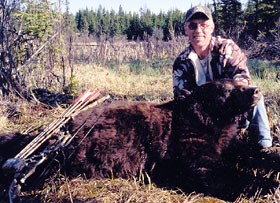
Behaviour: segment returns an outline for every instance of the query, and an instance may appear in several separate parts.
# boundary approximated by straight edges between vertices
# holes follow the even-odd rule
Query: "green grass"
[[[88,88],[95,88],[101,90],[103,95],[111,94],[115,95],[115,99],[133,101],[138,100],[159,103],[172,100],[173,96],[172,87],[172,68],[173,60],[166,60],[141,61],[137,60],[121,64],[114,61],[106,64],[106,66],[91,64],[84,65],[80,64],[74,66],[74,84],[71,88],[71,93],[78,95]],[[260,88],[264,96],[269,116],[272,122],[277,122],[280,115],[280,98],[280,82],[276,80],[276,74],[280,67],[275,63],[257,60],[252,60],[248,62],[252,77],[252,83]],[[34,110],[31,104],[20,100],[20,108],[18,107],[17,112],[19,112],[19,120],[11,120],[7,119],[11,106],[16,106],[15,103],[7,105],[7,101],[2,101],[2,107],[0,115],[1,124],[0,125],[0,132],[19,131],[23,131],[30,126],[40,126],[46,120],[50,120],[43,118],[43,113],[34,113]],[[45,117],[47,115],[51,118],[54,113],[44,113]],[[33,124],[32,120],[37,121],[37,124]],[[70,72],[66,72],[67,76],[70,76]]]
[[[133,61],[123,64],[112,62],[108,63],[104,66],[93,64],[81,65],[74,65],[75,84],[73,92],[80,94],[87,88],[95,88],[100,89],[103,95],[112,94],[118,99],[132,101],[137,100],[161,103],[173,99],[172,86],[172,60],[155,60],[151,61]],[[95,180],[95,179],[86,180],[78,178],[72,180],[62,177],[49,184],[46,184],[43,190],[35,192],[41,196],[41,201],[52,202],[69,202],[70,200],[79,201],[116,202],[215,202],[220,203],[224,201],[209,197],[205,197],[200,194],[185,194],[181,192],[162,189],[157,187],[151,183],[147,185],[143,185],[141,180],[136,179],[132,180],[114,179]],[[64,110],[61,108],[48,109],[42,108],[37,108],[38,104],[27,103],[23,100],[20,106],[18,119],[8,119],[8,109],[17,103],[4,103],[7,101],[2,101],[2,107],[0,117],[0,132],[10,132],[14,131],[27,132],[37,128],[46,126]],[[280,110],[279,106],[280,102],[280,83],[275,79],[279,67],[273,63],[254,60],[256,61],[249,61],[252,77],[252,83],[260,88],[265,98],[270,121],[272,127],[278,123]],[[264,202],[272,202],[277,200],[279,192],[273,195],[268,194],[267,199],[259,201]],[[241,198],[236,202],[255,202],[252,200],[247,200]]]
[[[258,86],[264,96],[268,114],[271,121],[275,121],[279,120],[280,114],[280,82],[276,77],[277,73],[280,72],[280,65],[275,62],[264,61],[260,60],[251,60],[248,62],[248,66],[252,77],[252,84]]]
[[[173,60],[165,59],[161,60],[144,61],[138,60],[133,60],[127,63],[123,64],[121,64],[116,61],[110,61],[106,63],[104,67],[105,67],[116,72],[123,71],[122,66],[126,66],[128,71],[131,73],[136,74],[141,74],[153,76],[161,75],[163,73],[169,68],[172,67],[173,63]]]
[[[140,70],[138,70],[139,62],[133,62],[126,64],[112,64],[108,67],[105,67],[92,64],[90,65],[82,65],[76,66],[76,70],[75,75],[80,85],[77,91],[80,92],[85,89],[90,88],[96,88],[101,90],[103,94],[111,94],[115,95],[117,99],[122,99],[131,101],[134,100],[140,100],[160,103],[164,101],[170,100],[173,98],[172,87],[172,67],[158,68],[154,68],[146,64],[146,66]]]
[[[276,80],[276,76],[279,71],[280,71],[280,67],[279,63],[267,61],[259,60],[249,60],[248,62],[248,66],[250,70],[250,72],[253,77],[268,80]]]

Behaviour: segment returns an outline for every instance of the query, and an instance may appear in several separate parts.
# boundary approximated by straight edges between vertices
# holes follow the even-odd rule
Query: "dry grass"
[[[19,132],[24,134],[31,133],[38,133],[38,131],[43,129],[49,125],[54,118],[58,117],[64,109],[60,107],[56,108],[48,108],[44,105],[33,102],[23,101],[18,101],[2,100],[0,103],[1,107],[0,116],[0,134],[2,133]]]
[[[143,185],[143,181],[138,179],[133,180],[115,179],[94,180],[96,179],[85,180],[81,178],[70,180],[66,177],[62,177],[50,182],[40,191],[34,191],[40,196],[40,201],[51,202],[82,202],[224,202],[224,201],[208,197],[198,194],[185,194],[180,191],[174,191],[158,188],[150,182]],[[170,64],[159,69],[154,68],[148,64],[145,68],[135,70],[134,63],[128,63],[121,65],[116,63],[106,67],[94,64],[78,65],[74,65],[74,75],[75,91],[79,94],[84,90],[90,87],[100,89],[104,95],[109,93],[114,95],[116,99],[133,100],[142,100],[159,103],[166,101],[171,100],[173,96],[172,91],[172,68]],[[57,108],[46,108],[41,104],[30,103],[25,101],[13,101],[1,100],[0,129],[0,133],[13,131],[28,132],[35,132],[47,126],[56,117],[64,110],[61,107]],[[268,111],[272,126],[278,126],[274,133],[280,134],[280,129],[278,124],[279,114],[279,102],[280,94],[279,90],[280,83],[269,80],[262,80],[254,78],[253,83],[261,88],[266,100]],[[261,202],[275,202],[279,201],[279,192],[278,190],[273,194],[268,194],[266,198],[258,200]],[[254,198],[247,200],[242,197],[235,202],[254,202]]]
[[[5,128],[7,128],[9,122],[8,117],[8,112],[6,102],[7,104],[7,100],[1,99],[0,102],[1,109],[0,114],[0,134],[1,132],[3,133]]]
[[[79,177],[70,180],[68,177],[61,177],[46,183],[43,189],[29,192],[22,193],[23,202],[84,202],[113,203],[117,203],[121,202],[128,203],[157,203],[161,202],[166,203],[229,203],[229,201],[225,201],[217,198],[195,193],[186,194],[178,188],[178,190],[168,190],[163,188],[159,188],[155,185],[153,183],[143,184],[143,180],[139,180],[137,177],[132,180],[119,178],[113,179],[86,179]],[[258,191],[252,198],[248,198],[241,194],[233,203],[250,203],[261,202],[263,203],[280,202],[280,190],[279,188],[274,192],[261,197]]]
[[[81,65],[76,67],[75,77],[78,81],[77,82],[81,84],[80,89],[86,89],[90,87],[100,89],[105,94],[112,94],[123,99],[130,100],[144,100],[154,102],[160,102],[172,99],[172,71],[171,67],[160,71],[147,70],[143,70],[142,73],[138,73],[131,71],[129,65],[121,65],[117,67],[118,70],[109,69],[101,66],[95,65]]]
[[[280,114],[280,108],[279,104],[280,100],[280,82],[278,82],[274,80],[266,79],[254,78],[253,83],[260,88],[264,96],[268,114],[271,120],[279,120]]]
[[[120,63],[128,62],[134,60],[141,60],[168,59],[172,59],[176,56],[182,51],[183,51],[188,43],[188,38],[185,36],[174,37],[174,39],[166,42],[161,40],[149,39],[146,41],[141,41],[137,42],[133,41],[127,41],[124,37],[107,40],[102,38],[97,40],[96,39],[86,38],[80,39],[76,39],[74,43],[73,54],[73,59],[74,63],[103,63],[103,64],[107,61],[116,61]]]
[[[119,178],[115,179],[100,179],[102,180],[92,179],[86,180],[80,177],[70,180],[66,178],[60,178],[55,181],[59,183],[55,186],[54,182],[45,186],[44,190],[36,192],[41,195],[41,201],[48,202],[100,202],[104,203],[123,202],[129,203],[131,202],[144,203],[148,202],[153,203],[163,202],[168,203],[193,203],[208,202],[225,203],[225,201],[210,197],[206,197],[201,194],[194,194],[196,193],[186,194],[178,189],[178,191],[170,190],[166,190],[158,188],[153,183],[144,184],[142,178],[136,178],[132,180],[123,179]]]
[[[115,99],[130,100],[142,100],[159,103],[165,101],[171,100],[173,96],[172,93],[172,82],[171,67],[165,68],[161,70],[157,69],[148,68],[139,72],[133,70],[129,65],[117,65],[113,67],[107,68],[97,65],[92,64],[90,65],[79,65],[75,66],[74,74],[75,74],[74,82],[75,84],[74,91],[78,95],[82,93],[85,89],[94,88],[101,90],[103,95],[111,94],[115,96]],[[0,133],[6,133],[14,131],[18,131],[22,133],[30,132],[35,130],[42,129],[63,111],[62,107],[57,108],[47,107],[43,104],[39,104],[35,102],[28,102],[24,100],[15,99],[14,101],[2,99],[0,102],[1,104],[0,120],[1,118]]]

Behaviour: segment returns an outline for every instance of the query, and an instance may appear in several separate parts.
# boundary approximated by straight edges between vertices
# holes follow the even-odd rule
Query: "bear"
[[[80,174],[85,174],[88,178],[93,177],[97,178],[116,177],[130,178],[145,172],[159,185],[168,186],[181,186],[191,190],[206,192],[211,186],[216,184],[214,178],[223,165],[224,156],[236,139],[237,135],[238,120],[257,104],[260,98],[260,90],[255,87],[250,87],[229,79],[224,79],[210,82],[196,88],[179,100],[174,100],[161,104],[156,104],[148,102],[142,102],[114,101],[96,106],[83,111],[74,117],[63,127],[62,131],[73,136],[73,140],[63,152],[64,169],[68,175],[75,177]],[[26,140],[20,142],[17,137],[19,149]],[[2,153],[0,157],[5,161],[8,157]],[[19,150],[12,151],[11,158]],[[6,142],[0,142],[0,149]],[[187,185],[193,185],[189,189]],[[191,184],[187,184],[189,180]]]
[[[222,80],[211,82],[199,87],[195,90],[183,100],[169,102],[162,104],[155,104],[147,102],[137,102],[115,101],[111,104],[106,106],[103,105],[95,107],[79,114],[71,121],[68,124],[70,134],[74,134],[86,120],[83,129],[78,132],[78,136],[72,141],[79,144],[81,139],[85,139],[80,145],[76,144],[71,145],[76,148],[76,153],[69,169],[75,169],[71,173],[79,172],[77,173],[86,172],[87,176],[102,177],[111,176],[112,170],[116,177],[123,177],[136,176],[140,169],[150,172],[158,162],[166,156],[179,157],[183,160],[187,157],[195,163],[191,165],[195,165],[197,157],[204,156],[207,164],[210,160],[216,161],[227,146],[232,138],[236,135],[237,125],[237,119],[255,105],[259,99],[259,89],[255,88],[245,87],[231,80]],[[81,170],[76,170],[81,166]],[[86,138],[82,138],[87,134]]]

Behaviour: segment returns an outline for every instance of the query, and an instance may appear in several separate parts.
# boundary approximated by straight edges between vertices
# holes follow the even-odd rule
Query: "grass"
[[[42,104],[38,104],[34,102],[29,102],[22,100],[18,101],[18,100],[13,101],[5,100],[0,100],[1,109],[0,112],[0,134],[2,133],[19,132],[24,134],[29,133],[38,133],[39,130],[47,127],[50,122],[55,118],[59,116],[64,109],[60,107],[56,108],[46,108],[46,106]]]
[[[251,71],[252,79],[252,83],[260,88],[261,91],[264,96],[268,114],[270,118],[272,121],[279,120],[280,114],[280,98],[280,81],[276,78],[277,74],[280,70],[280,67],[278,63],[258,60],[252,60],[250,61],[249,61],[248,65]]]
[[[256,77],[261,79],[272,80],[276,81],[276,76],[277,74],[280,70],[279,64],[276,62],[271,61],[255,60],[250,60],[248,63],[248,65],[251,71],[251,74]]]
[[[103,95],[110,94],[114,95],[115,99],[132,101],[137,100],[159,103],[173,99],[172,88],[172,60],[163,60],[143,61],[135,60],[128,63],[122,64],[115,62],[106,63],[106,66],[94,64],[81,64],[74,67],[74,84],[72,91],[78,95],[84,90],[88,88],[95,88],[100,89]],[[206,197],[201,194],[185,194],[181,191],[175,191],[158,188],[150,182],[144,185],[142,178],[136,178],[132,180],[118,179],[106,179],[100,180],[92,179],[86,180],[80,177],[70,180],[66,177],[60,177],[45,184],[45,186],[41,191],[32,191],[32,198],[38,194],[40,201],[49,202],[124,202],[205,202],[214,202],[221,203],[225,201],[209,197]],[[14,131],[29,133],[36,133],[38,130],[43,129],[56,117],[64,110],[61,106],[54,108],[47,108],[44,105],[17,100],[13,101],[2,99],[0,102],[1,106],[0,119],[0,133],[6,133]],[[248,63],[251,68],[253,77],[252,83],[260,88],[265,98],[269,117],[272,127],[278,125],[279,115],[280,82],[275,79],[277,70],[280,68],[272,63],[268,63],[257,61],[253,61]],[[272,194],[268,194],[265,199],[260,199],[260,202],[275,202],[279,200],[279,190]],[[253,199],[246,200],[243,196],[235,202],[254,202]],[[280,133],[280,128],[276,133]]]
[[[100,179],[102,180],[92,179],[86,180],[82,178],[76,178],[68,182],[65,178],[59,180],[63,182],[56,189],[55,193],[50,192],[50,188],[46,189],[41,193],[51,193],[44,201],[59,202],[63,202],[69,200],[70,194],[71,193],[72,200],[75,202],[81,202],[85,201],[96,202],[137,202],[141,203],[152,202],[189,202],[187,203],[196,202],[203,197],[199,195],[193,194],[187,195],[183,193],[179,194],[176,191],[164,190],[158,188],[154,185],[150,183],[148,184],[143,184],[141,180],[132,180],[122,179],[118,178],[113,180],[109,179]]]
[[[129,101],[136,100],[143,100],[157,103],[172,99],[172,71],[171,67],[159,68],[154,68],[146,64],[146,68],[138,69],[140,62],[135,62],[122,65],[117,64],[111,65],[107,68],[101,66],[95,65],[83,65],[76,67],[75,76],[77,78],[80,85],[79,89],[76,91],[81,92],[82,89],[86,89],[90,87],[95,88],[102,90],[103,94],[113,94],[119,99],[124,99]]]

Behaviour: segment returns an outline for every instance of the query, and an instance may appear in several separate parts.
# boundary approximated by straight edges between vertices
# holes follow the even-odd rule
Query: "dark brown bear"
[[[127,102],[115,101],[111,104],[106,106],[102,105],[88,110],[79,114],[73,121],[69,123],[71,134],[74,134],[86,120],[86,123],[74,141],[72,146],[75,152],[67,168],[73,174],[85,173],[89,176],[100,177],[109,177],[113,174],[118,177],[128,177],[136,175],[140,171],[151,172],[156,165],[164,160],[171,160],[176,162],[175,168],[180,168],[182,172],[187,168],[195,172],[199,176],[203,176],[207,171],[210,168],[218,162],[222,153],[228,146],[231,140],[236,136],[237,126],[237,119],[257,103],[260,97],[259,89],[243,86],[231,80],[222,80],[209,83],[199,87],[183,100],[177,101],[172,101],[161,105],[144,102]]]
[[[81,113],[68,123],[66,127],[71,134],[76,135],[70,145],[64,152],[66,163],[65,168],[69,175],[75,176],[82,173],[90,177],[100,178],[105,177],[130,177],[145,171],[160,182],[172,172],[181,177],[192,176],[200,184],[207,187],[207,179],[214,169],[221,161],[222,155],[236,135],[238,118],[252,108],[260,99],[259,89],[244,86],[231,80],[221,80],[208,83],[199,87],[183,99],[162,104],[154,104],[146,102],[134,102],[114,101],[108,104],[96,106]],[[22,148],[22,141],[18,140],[19,149],[9,150],[11,157]],[[9,144],[4,142],[5,138],[1,137],[0,150],[4,146],[9,149]],[[1,150],[2,163],[7,157],[6,151]],[[186,180],[181,178],[182,182],[186,184]],[[173,177],[165,182],[171,182]],[[15,147],[15,143],[10,141]]]

